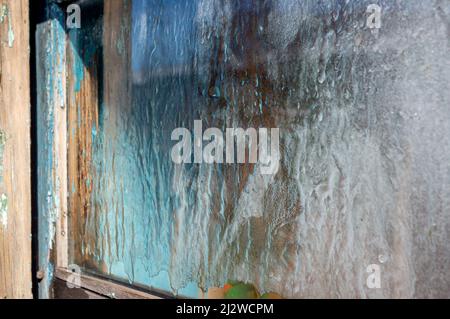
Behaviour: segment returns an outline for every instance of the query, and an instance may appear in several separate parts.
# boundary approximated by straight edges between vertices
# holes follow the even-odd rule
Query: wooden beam
[[[148,293],[109,281],[83,274],[79,275],[69,271],[65,269],[57,269],[55,272],[55,277],[66,282],[73,284],[79,284],[80,288],[86,289],[106,297],[113,299],[161,299],[161,297]],[[79,276],[79,280],[74,280],[75,276]]]
[[[66,34],[61,22],[63,15],[60,11],[59,19],[56,17],[38,25],[36,29],[36,58],[38,62],[36,71],[37,81],[37,114],[36,121],[38,142],[37,147],[37,167],[38,177],[37,184],[39,244],[39,270],[43,278],[39,284],[39,298],[50,298],[54,265],[67,266],[67,232],[66,228],[67,220],[66,214],[67,210],[67,123],[66,116],[67,112],[66,93],[66,57],[65,50]]]
[[[61,59],[61,63],[65,66],[61,68],[60,80],[61,82],[60,94],[59,98],[62,100],[56,102],[54,106],[55,122],[55,127],[54,150],[57,165],[54,168],[55,180],[56,184],[55,187],[60,204],[58,206],[56,232],[56,266],[66,268],[68,267],[68,216],[68,179],[67,175],[68,169],[68,158],[67,121],[68,113],[66,88],[66,47],[64,44]]]
[[[57,278],[54,282],[54,298],[57,299],[71,300],[72,299],[80,300],[93,299],[108,299],[107,297],[103,296],[82,288],[69,288],[66,281],[61,280]]]
[[[31,214],[30,141],[30,85],[29,32],[29,0],[3,0],[0,4],[0,299],[7,298],[32,298],[31,252]]]
[[[88,28],[81,31],[73,30],[69,33],[70,39],[67,43],[67,62],[66,68],[68,77],[67,78],[68,130],[68,164],[67,176],[69,189],[68,209],[70,214],[68,229],[70,240],[68,251],[72,261],[80,266],[85,266],[87,257],[82,255],[82,246],[89,240],[93,240],[89,243],[94,247],[96,238],[86,238],[83,231],[87,217],[92,213],[91,196],[94,178],[92,173],[93,151],[93,136],[92,132],[98,130],[99,88],[99,72],[98,67],[101,57],[100,45],[92,38],[86,43],[85,38],[85,33],[89,35]],[[87,58],[81,54],[87,48],[96,53]]]

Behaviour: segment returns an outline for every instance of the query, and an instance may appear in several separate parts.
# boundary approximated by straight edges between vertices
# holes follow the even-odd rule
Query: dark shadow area
[[[38,280],[37,276],[38,270],[38,230],[38,186],[37,182],[38,176],[38,160],[37,115],[37,97],[36,54],[36,39],[35,37],[37,25],[45,21],[46,19],[45,7],[46,9],[46,0],[34,0],[30,2],[30,81],[31,103],[31,121],[30,125],[31,133],[31,181],[32,193],[31,191],[32,209],[32,293],[34,299],[38,299]]]

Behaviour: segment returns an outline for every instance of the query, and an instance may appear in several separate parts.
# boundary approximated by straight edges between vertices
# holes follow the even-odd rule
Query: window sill
[[[80,288],[111,299],[164,299],[164,297],[149,293],[136,289],[131,288],[121,284],[107,280],[98,278],[84,274],[80,274],[80,280],[75,283],[73,279],[74,273],[64,268],[58,268],[55,272],[55,278],[56,278],[72,285],[79,284]]]

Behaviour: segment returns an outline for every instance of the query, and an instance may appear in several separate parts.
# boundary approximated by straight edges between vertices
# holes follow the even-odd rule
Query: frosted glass
[[[369,1],[276,0],[271,1],[167,0],[133,0],[131,4],[129,72],[126,76],[130,88],[129,103],[112,111],[106,100],[101,103],[98,127],[93,130],[93,159],[92,206],[81,231],[88,240],[80,246],[83,253],[104,266],[98,271],[140,284],[191,296],[198,296],[198,288],[222,287],[229,279],[252,283],[261,293],[273,291],[285,297],[448,297],[450,293],[450,205],[450,76],[450,1],[382,1],[381,27],[372,29],[367,26]],[[262,175],[256,164],[173,164],[170,155],[173,144],[170,133],[180,126],[193,130],[194,120],[202,120],[204,127],[280,128],[280,167],[276,175]],[[367,268],[374,263],[382,269],[381,289],[369,289]],[[117,33],[117,51],[123,54],[127,49]],[[104,76],[105,94],[113,94],[105,87],[110,78]]]

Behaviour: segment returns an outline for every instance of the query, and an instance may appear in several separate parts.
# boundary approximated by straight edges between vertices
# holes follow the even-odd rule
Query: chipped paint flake
[[[14,31],[13,30],[10,16],[10,12],[8,6],[5,4],[3,4],[0,10],[0,23],[5,23],[6,20],[8,20],[8,46],[12,49],[15,39]]]
[[[11,23],[9,23],[8,36],[8,45],[11,49],[13,46],[15,38],[14,33],[11,26]]]
[[[4,23],[4,22],[8,16],[9,12],[8,7],[6,4],[3,4],[0,10],[0,23]]]
[[[8,198],[5,193],[4,195],[3,192],[0,196],[0,223],[3,227],[7,228],[8,216]],[[2,185],[3,181],[3,170],[4,172],[3,164],[4,150],[6,142],[6,135],[1,129],[0,132],[0,186]]]
[[[3,181],[3,163],[4,149],[6,142],[6,135],[1,129],[0,131],[0,186]]]
[[[6,195],[5,194],[1,194],[0,197],[0,224],[5,228],[7,227],[8,223],[8,199]]]

